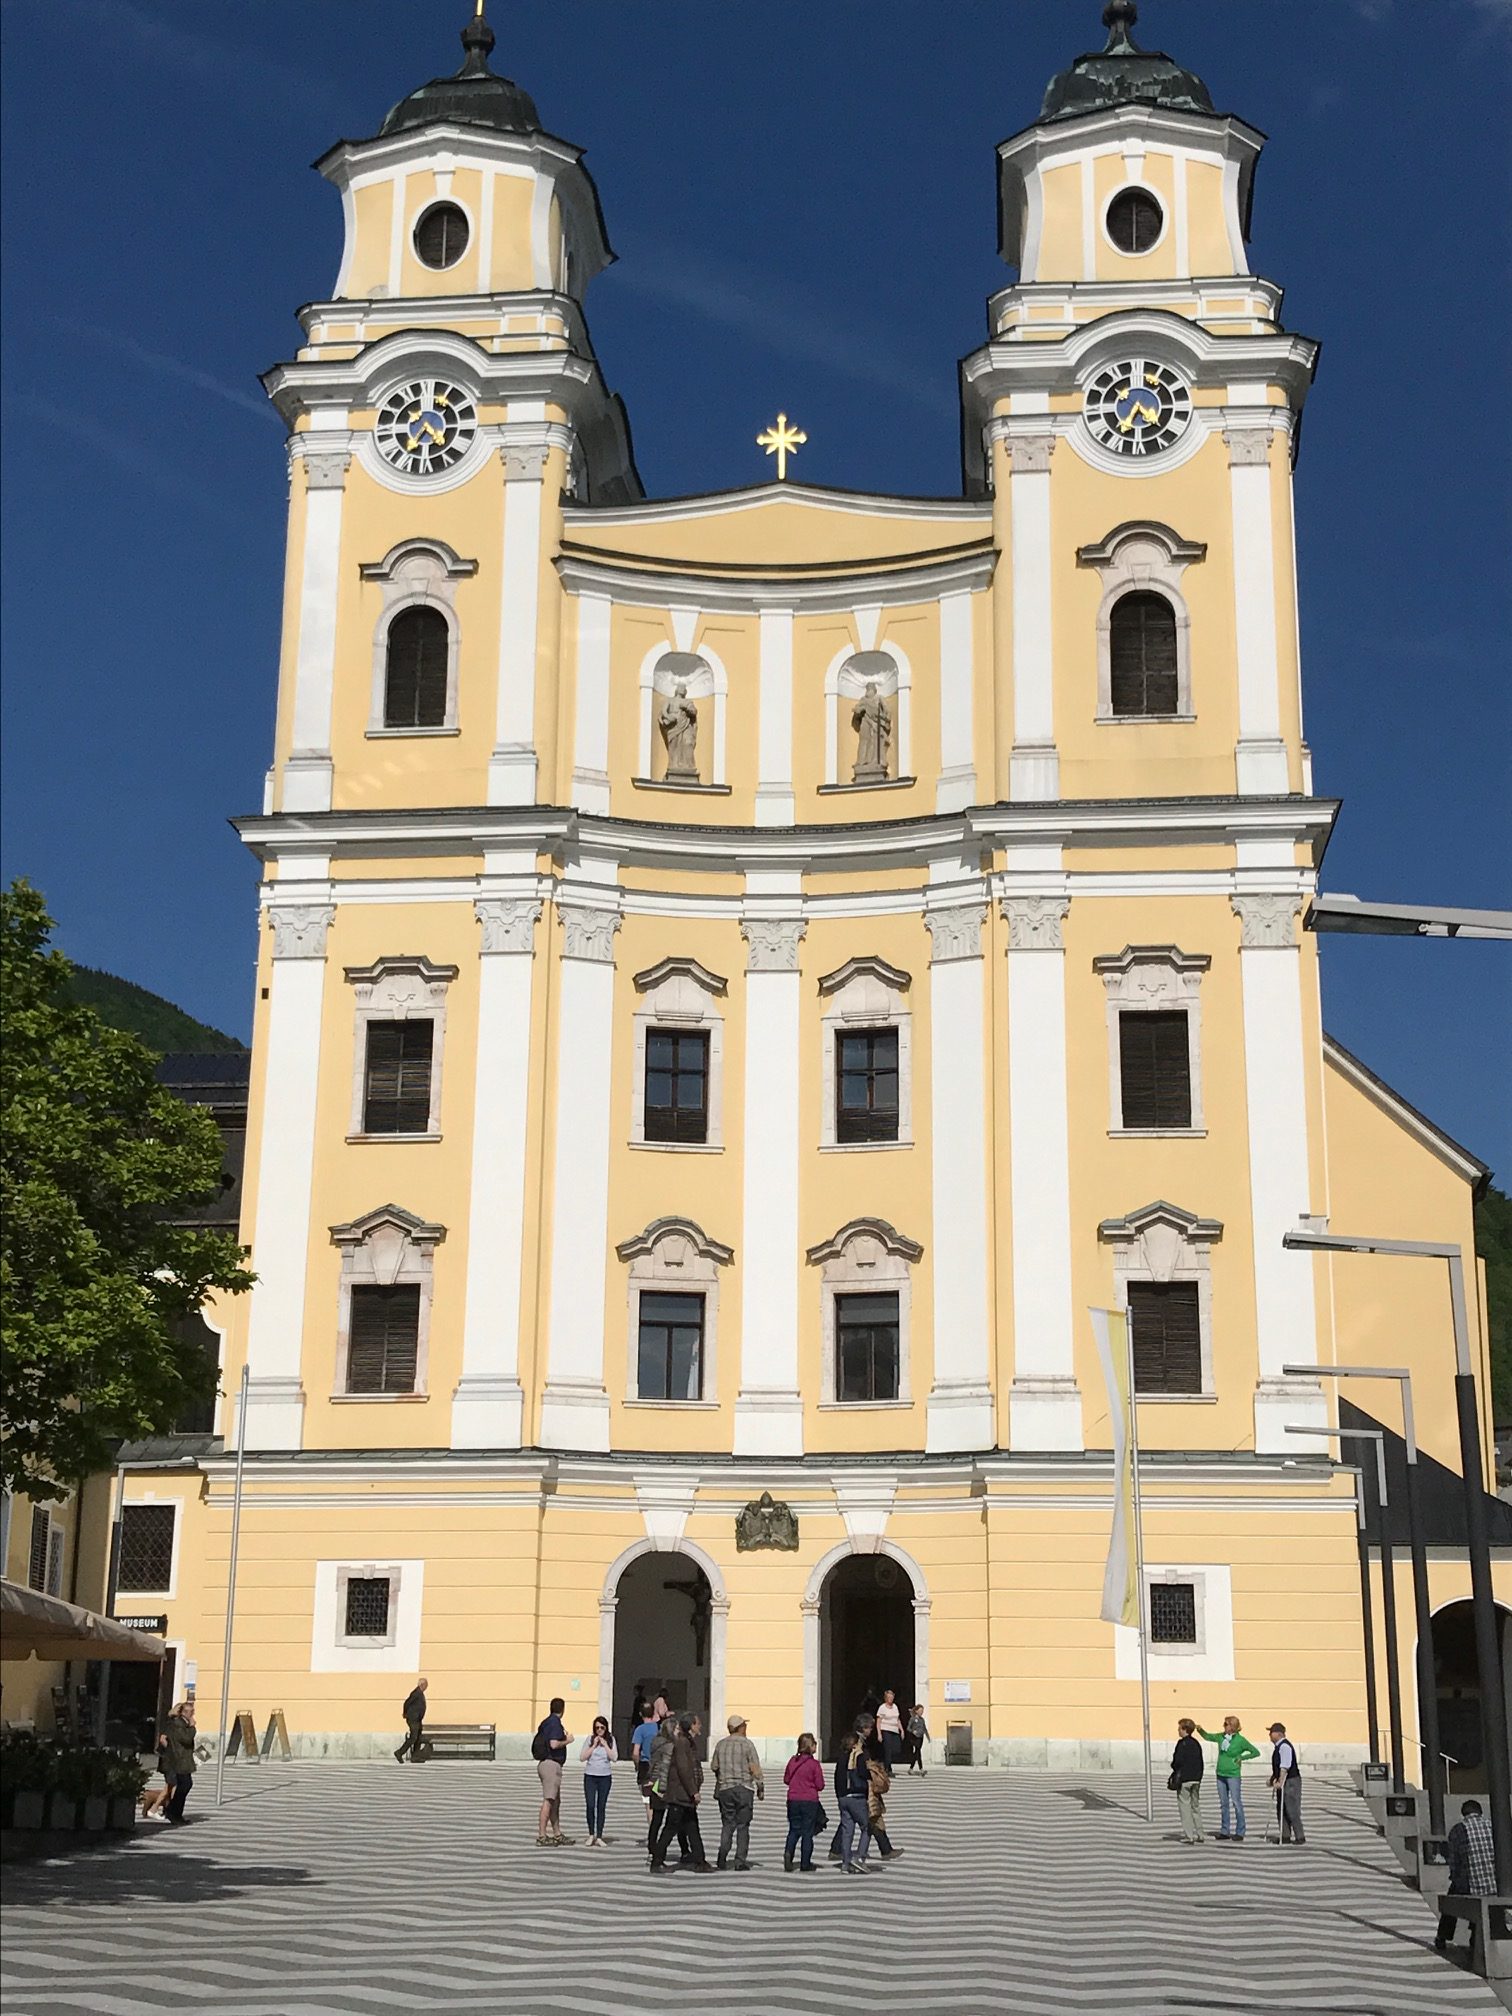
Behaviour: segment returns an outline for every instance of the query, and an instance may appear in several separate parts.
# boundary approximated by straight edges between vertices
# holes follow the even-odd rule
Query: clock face
[[[1084,421],[1094,440],[1115,454],[1131,457],[1156,455],[1170,448],[1183,434],[1191,418],[1190,391],[1177,374],[1164,364],[1136,358],[1104,367],[1087,386],[1084,403]]]
[[[381,405],[376,426],[376,443],[384,458],[403,473],[420,476],[434,475],[452,467],[466,451],[476,432],[476,409],[471,397],[455,385],[436,379],[423,379],[394,391]]]

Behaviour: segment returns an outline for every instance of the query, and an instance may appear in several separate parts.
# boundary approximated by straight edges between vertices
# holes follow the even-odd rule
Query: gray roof
[[[495,45],[495,36],[481,13],[469,21],[460,34],[465,54],[463,64],[454,75],[431,80],[399,101],[389,112],[380,129],[380,138],[436,122],[471,124],[510,134],[540,132],[541,124],[533,99],[513,81],[491,72],[487,60]]]
[[[1138,15],[1134,0],[1109,0],[1102,13],[1110,34],[1103,50],[1080,55],[1072,65],[1049,81],[1041,108],[1040,124],[1130,105],[1156,106],[1209,115],[1216,111],[1205,84],[1162,52],[1142,50],[1133,42],[1130,32]]]

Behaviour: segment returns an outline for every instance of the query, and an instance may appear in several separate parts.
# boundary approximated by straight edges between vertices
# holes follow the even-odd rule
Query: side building
[[[234,1708],[281,1709],[307,1752],[379,1755],[417,1671],[441,1720],[491,1721],[517,1756],[552,1693],[623,1724],[648,1685],[719,1718],[737,1707],[773,1748],[808,1727],[825,1739],[881,1686],[970,1731],[979,1761],[1076,1765],[1132,1758],[1141,1726],[1134,1636],[1098,1619],[1111,1501],[1110,1429],[1088,1309],[1129,1310],[1140,1400],[1156,1709],[1284,1718],[1319,1762],[1366,1748],[1353,1484],[1316,1433],[1338,1419],[1335,1383],[1288,1367],[1410,1363],[1425,1453],[1457,1469],[1449,1299],[1436,1271],[1283,1251],[1300,1220],[1472,1244],[1471,1201],[1485,1169],[1323,1035],[1316,941],[1300,927],[1339,806],[1315,792],[1301,699],[1291,482],[1317,347],[1282,324],[1280,287],[1250,272],[1246,244],[1259,135],[1175,63],[1131,41],[1132,6],[1111,6],[1109,43],[1052,80],[1037,120],[997,150],[1001,253],[1014,273],[962,367],[963,489],[943,500],[831,490],[788,479],[697,497],[647,500],[583,316],[584,291],[613,255],[581,150],[545,131],[527,93],[492,70],[486,21],[465,28],[463,62],[316,164],[342,197],[344,245],[332,295],[301,310],[301,347],[264,381],[289,430],[288,558],[274,750],[262,812],[237,822],[264,871],[242,1222],[259,1284],[220,1315],[223,1394],[250,1374]],[[164,1587],[136,1592],[205,1689],[219,1690],[235,1421],[222,1398],[207,1444],[166,1469],[134,1450],[125,1515],[159,1522]],[[1463,1566],[1435,1560],[1435,1602],[1464,1599]],[[1484,1373],[1485,1302],[1472,1281],[1472,1328]]]

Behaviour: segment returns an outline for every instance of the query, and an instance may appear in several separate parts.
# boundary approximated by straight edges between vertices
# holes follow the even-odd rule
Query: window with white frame
[[[381,1673],[406,1675],[407,1686],[419,1670],[425,1567],[424,1560],[319,1561],[315,1562],[309,1667],[312,1673]]]
[[[907,997],[912,977],[877,957],[863,956],[820,978],[822,1051],[820,1145],[824,1148],[862,1148],[913,1143],[911,1013]]]
[[[644,1231],[620,1243],[615,1251],[628,1270],[628,1337],[626,1398],[631,1401],[666,1404],[714,1403],[717,1396],[717,1338],[720,1270],[733,1260],[733,1249],[710,1238],[694,1220],[666,1216],[651,1222]]]
[[[1146,1563],[1144,1579],[1145,1614],[1149,1624],[1148,1671],[1152,1681],[1224,1684],[1233,1681],[1235,1659],[1231,1568],[1226,1564]],[[1139,1678],[1139,1633],[1131,1627],[1114,1626],[1115,1674],[1120,1681]]]
[[[1214,1394],[1213,1315],[1211,1245],[1222,1237],[1222,1223],[1198,1217],[1161,1200],[1119,1218],[1102,1221],[1099,1240],[1112,1247],[1116,1305],[1126,1311],[1131,1328],[1136,1391],[1153,1399],[1206,1399]]]
[[[808,1250],[807,1261],[820,1269],[822,1306],[822,1406],[904,1405],[911,1400],[910,1317],[912,1268],[922,1256],[923,1247],[880,1218],[851,1220],[830,1239]]]
[[[1201,1134],[1204,1130],[1202,1098],[1200,984],[1211,963],[1210,955],[1185,953],[1173,945],[1125,946],[1119,954],[1096,957],[1092,965],[1105,987],[1109,1045],[1109,1131],[1113,1134]]]
[[[373,1398],[423,1395],[426,1391],[428,1339],[433,1293],[434,1249],[445,1237],[445,1228],[388,1204],[348,1224],[331,1227],[331,1239],[342,1253],[335,1398]]]
[[[727,981],[689,957],[669,957],[633,976],[639,1001],[634,1014],[634,1067],[632,1077],[631,1143],[668,1148],[718,1149],[723,1143],[723,1013],[719,1004],[727,992]]]
[[[380,562],[362,565],[361,578],[380,587],[381,603],[374,630],[369,736],[404,736],[457,733],[460,643],[456,590],[459,582],[477,573],[477,562],[461,559],[445,542],[414,539],[401,542]]]
[[[354,1074],[349,1139],[439,1139],[441,1111],[441,1071],[448,990],[459,968],[437,965],[422,955],[389,955],[365,967],[348,967],[344,973],[355,994]]]
[[[1097,570],[1104,591],[1096,619],[1097,679],[1096,718],[1103,722],[1152,720],[1189,721],[1194,718],[1190,616],[1180,582],[1187,567],[1205,559],[1206,545],[1185,539],[1159,521],[1126,521],[1098,542],[1077,549],[1078,564]]]
[[[121,1508],[117,1587],[123,1593],[167,1593],[173,1588],[174,1556],[178,1508],[176,1502],[124,1504]]]

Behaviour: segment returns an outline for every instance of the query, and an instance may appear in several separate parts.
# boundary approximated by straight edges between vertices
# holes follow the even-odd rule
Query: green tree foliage
[[[1498,1425],[1512,1421],[1512,1199],[1491,1185],[1475,1207],[1476,1248],[1486,1267],[1494,1420]]]
[[[240,1051],[246,1047],[236,1039],[195,1019],[170,1001],[118,976],[75,964],[68,979],[67,998],[91,1008],[111,1027],[133,1033],[157,1053],[224,1053]]]
[[[252,1281],[233,1237],[173,1222],[175,1214],[219,1191],[222,1147],[213,1119],[155,1083],[153,1054],[133,1035],[113,1029],[69,995],[70,963],[48,944],[52,924],[40,894],[22,880],[0,895],[0,1209],[0,1319],[0,1420],[5,1488],[44,1498],[108,1463],[118,1441],[166,1430],[188,1401],[205,1393],[206,1369],[200,1345],[180,1325],[212,1289],[241,1293]]]

